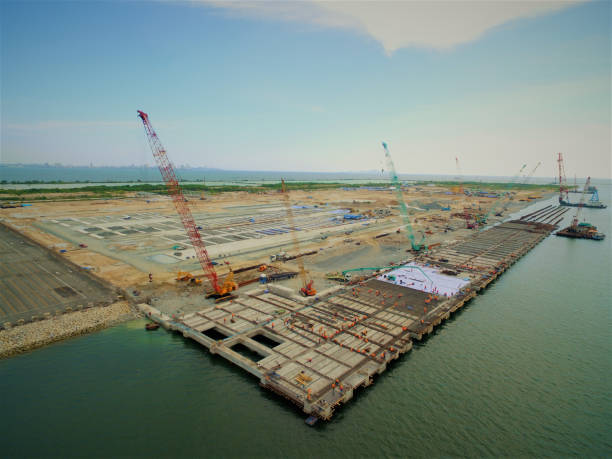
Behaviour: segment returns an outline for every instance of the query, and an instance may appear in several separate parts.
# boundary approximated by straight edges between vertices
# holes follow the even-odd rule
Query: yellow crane
[[[283,196],[283,200],[286,210],[287,217],[289,224],[289,231],[291,235],[294,249],[296,252],[296,260],[298,265],[300,278],[303,286],[300,289],[300,293],[304,296],[314,296],[317,292],[313,285],[313,280],[308,278],[307,273],[304,267],[304,264],[299,252],[299,241],[296,232],[296,228],[294,224],[294,218],[292,209],[289,198],[289,194],[284,179],[281,179],[282,192]]]

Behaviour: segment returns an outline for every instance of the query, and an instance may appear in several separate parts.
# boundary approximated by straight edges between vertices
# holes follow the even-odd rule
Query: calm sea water
[[[9,185],[0,185],[6,188],[25,188],[29,185],[10,185],[12,181],[20,182],[36,180],[41,181],[62,181],[66,182],[87,181],[96,184],[108,182],[119,184],[138,181],[155,183],[161,181],[161,175],[156,167],[49,167],[29,165],[19,167],[0,164],[0,180],[8,181]],[[351,183],[378,182],[385,182],[389,180],[388,171],[352,172],[324,172],[236,171],[209,169],[193,169],[177,168],[176,173],[182,182],[204,181],[210,185],[233,184],[256,184],[268,182],[279,182],[282,177],[287,181],[312,181],[323,182],[327,181]],[[434,180],[449,181],[458,180],[458,176],[444,175],[419,175],[399,174],[400,180]],[[499,177],[469,176],[465,175],[460,178],[464,181],[480,181],[503,182],[510,181],[511,177]],[[529,183],[552,183],[554,177],[533,177]],[[54,184],[49,187],[59,187]],[[37,187],[41,185],[31,185]]]
[[[552,456],[612,456],[611,333],[611,210],[584,210],[584,216],[608,235],[604,242],[548,237],[464,309],[375,380],[374,386],[358,392],[354,400],[339,410],[333,420],[310,428],[304,424],[305,415],[288,403],[258,386],[257,380],[176,333],[143,331],[143,321],[134,321],[98,333],[58,343],[24,355],[0,361],[0,413],[1,450],[3,457],[34,456],[71,457],[75,456],[272,457],[329,457]],[[601,199],[611,203],[610,186],[600,189]]]

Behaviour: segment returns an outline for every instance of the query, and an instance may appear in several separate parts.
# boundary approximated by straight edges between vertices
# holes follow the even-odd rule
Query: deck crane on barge
[[[583,189],[578,207],[572,221],[571,225],[555,233],[558,236],[573,238],[577,238],[599,240],[604,240],[605,234],[597,232],[597,228],[589,223],[579,221],[579,217],[583,208],[585,205],[585,196],[590,184],[590,177],[588,177]]]
[[[567,181],[565,172],[563,155],[559,151],[557,162],[558,162],[559,184],[559,204],[562,205],[567,202],[569,202],[569,189],[567,185]]]
[[[237,285],[233,279],[233,272],[230,270],[223,283],[221,284],[201,237],[179,183],[172,164],[169,159],[163,146],[151,124],[147,113],[137,110],[138,116],[142,120],[149,144],[165,184],[174,204],[175,208],[188,235],[199,262],[214,291],[206,296],[221,301],[231,298],[231,292],[237,289]]]

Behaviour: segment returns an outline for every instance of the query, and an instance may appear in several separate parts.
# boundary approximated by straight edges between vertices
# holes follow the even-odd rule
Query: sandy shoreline
[[[0,358],[5,358],[50,344],[70,337],[82,335],[106,328],[122,322],[136,318],[138,314],[131,308],[128,302],[123,301],[104,307],[98,307],[56,316],[46,320],[30,323],[6,330],[0,331]]]

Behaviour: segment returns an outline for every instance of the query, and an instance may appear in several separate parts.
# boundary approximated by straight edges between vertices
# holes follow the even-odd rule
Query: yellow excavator
[[[190,282],[196,285],[200,285],[202,282],[202,280],[197,278],[190,273],[188,272],[178,271],[176,279],[177,281]]]
[[[299,291],[303,296],[314,296],[317,292],[313,285],[313,279],[309,280],[302,260],[299,253],[299,242],[297,237],[293,214],[286,185],[283,178],[281,180],[282,191],[289,225],[289,231],[292,237],[293,246],[296,253],[296,259],[299,269],[299,274],[302,284],[302,286]]]

